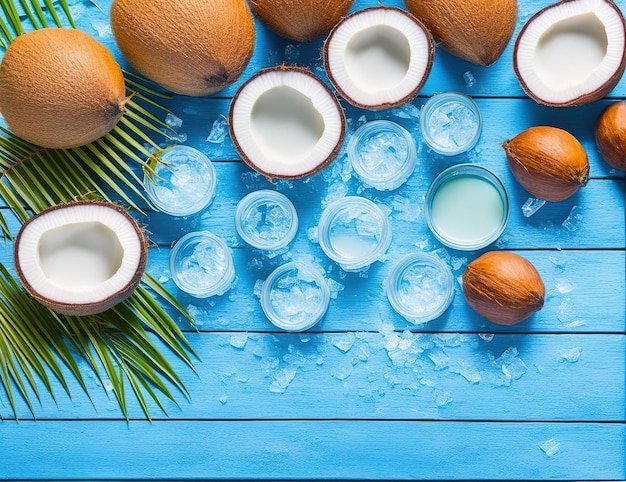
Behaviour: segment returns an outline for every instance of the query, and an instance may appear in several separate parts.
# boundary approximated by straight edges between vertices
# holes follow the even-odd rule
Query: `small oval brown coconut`
[[[56,28],[45,28],[20,35],[8,47],[0,65],[0,110],[10,130],[19,137],[31,143],[47,148],[71,148],[81,146],[96,140],[108,133],[117,123],[125,111],[126,95],[125,83],[121,69],[109,51],[86,33],[74,29]]]
[[[532,263],[517,254],[505,251],[492,251],[484,254],[475,260],[469,263],[462,277],[463,292],[466,300],[473,310],[493,323],[504,325],[514,325],[526,319],[543,308],[545,297],[545,287],[540,275]]]
[[[115,39],[123,55],[134,68],[142,74],[168,90],[181,95],[200,96],[212,94],[237,81],[252,56],[255,42],[255,28],[253,18],[245,0],[114,0],[111,9],[111,24]]]
[[[412,100],[419,92],[430,74],[434,56],[434,43],[431,33],[421,22],[407,11],[393,7],[378,6],[357,11],[338,22],[329,34],[324,44],[324,66],[330,80],[341,96],[352,105],[365,109],[380,110],[400,106]]]
[[[441,42],[441,47],[456,56],[478,65],[489,66],[498,60],[512,36],[516,25],[518,8],[516,0],[405,0],[406,7],[414,15],[423,21],[437,41]]]
[[[596,144],[602,158],[610,165],[616,169],[622,170],[626,170],[626,101],[612,102],[601,113],[596,122],[594,130]]]
[[[296,1],[290,0],[249,0],[250,8],[266,26],[282,37],[300,42],[310,42],[329,32],[338,21],[347,14],[355,0],[300,0]]]
[[[113,203],[96,201],[77,201],[51,207],[34,216],[24,223],[17,236],[14,247],[14,258],[17,274],[26,291],[38,301],[58,313],[78,316],[96,314],[107,310],[131,295],[140,282],[147,263],[147,243],[143,231],[125,209]]]
[[[233,98],[229,111],[229,129],[235,148],[243,160],[256,171],[271,179],[293,179],[302,178],[318,172],[333,161],[341,148],[345,136],[346,122],[342,107],[332,92],[319,78],[306,68],[283,66],[261,70],[242,85]]]
[[[524,92],[538,103],[553,107],[565,107],[585,104],[602,98],[616,86],[624,72],[626,64],[626,23],[620,9],[610,0],[564,0],[540,10],[525,23],[516,40],[513,60],[515,73]]]
[[[559,128],[548,126],[534,126],[526,129],[511,139],[506,141],[502,145],[505,151],[510,169],[517,180],[531,195],[537,198],[555,202],[562,201],[570,197],[588,182],[590,168],[586,152],[580,142],[568,132]]]

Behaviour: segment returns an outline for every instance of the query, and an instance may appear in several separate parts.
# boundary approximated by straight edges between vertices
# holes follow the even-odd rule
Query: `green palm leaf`
[[[175,391],[188,398],[183,381],[161,351],[164,346],[193,371],[193,349],[165,306],[171,308],[191,322],[191,318],[179,302],[146,272],[141,284],[127,300],[101,314],[82,317],[73,317],[56,314],[30,297],[14,279],[9,269],[0,263],[0,389],[4,391],[16,418],[19,399],[23,400],[32,414],[36,415],[35,401],[42,400],[41,389],[45,390],[55,399],[54,387],[58,386],[71,397],[68,373],[94,403],[79,366],[80,359],[94,372],[104,386],[108,382],[125,418],[129,416],[129,395],[133,394],[145,416],[151,420],[150,401],[165,413],[161,396],[176,404]],[[42,148],[28,143],[0,125],[0,195],[13,215],[21,222],[52,205],[81,198],[96,198],[122,203],[139,211],[149,203],[144,196],[143,173],[151,175],[155,152],[159,147],[151,135],[166,136],[167,126],[156,113],[167,111],[151,98],[160,95],[145,87],[145,80],[125,71],[126,86],[130,88],[126,111],[119,123],[109,134],[86,146],[63,150]],[[19,6],[8,0],[0,0],[0,48],[6,48],[13,39],[27,30],[55,26],[74,25],[66,0],[19,0]],[[4,213],[0,209],[0,231],[5,239],[12,239],[13,233]]]

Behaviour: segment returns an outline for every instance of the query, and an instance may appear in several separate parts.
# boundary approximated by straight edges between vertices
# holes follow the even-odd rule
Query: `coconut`
[[[327,33],[342,17],[346,15],[354,2],[354,0],[300,0],[296,2],[292,0],[249,0],[250,8],[266,26],[282,37],[300,42],[308,42],[316,39]]]
[[[610,92],[620,80],[626,65],[626,23],[618,7],[611,0],[565,0],[540,10],[525,23],[516,40],[513,59],[515,73],[524,91],[538,103],[550,106],[564,107],[584,104],[600,99]]]
[[[406,104],[416,96],[429,76],[434,58],[434,44],[432,36],[426,27],[411,14],[399,8],[378,6],[357,11],[338,22],[329,34],[324,44],[324,63],[329,79],[342,97],[354,106],[372,110],[381,110]]]
[[[482,66],[489,66],[498,60],[512,36],[516,25],[518,8],[516,0],[405,0],[406,7],[414,15],[423,21],[443,49],[456,56]]]
[[[115,39],[123,55],[136,70],[166,89],[178,94],[200,96],[212,94],[237,81],[252,56],[255,42],[255,27],[251,12],[244,0],[114,0],[111,9],[111,24]]]
[[[35,299],[58,313],[69,315],[88,315],[102,312],[129,297],[139,283],[146,267],[147,257],[147,243],[142,230],[124,208],[112,203],[95,201],[78,201],[51,207],[34,216],[23,224],[16,238],[14,248],[14,258],[17,274],[24,287]]]
[[[0,65],[0,110],[10,130],[20,138],[46,148],[71,148],[87,144],[107,134],[117,123],[125,111],[126,94],[123,74],[120,67],[107,49],[86,33],[74,29],[56,28],[45,28],[20,35],[8,47]]]
[[[229,111],[229,129],[235,148],[245,162],[256,171],[271,179],[293,179],[305,177],[321,170],[335,159],[343,143],[346,126],[344,113],[337,99],[327,86],[307,68],[282,66],[261,70],[242,85],[233,98]]]

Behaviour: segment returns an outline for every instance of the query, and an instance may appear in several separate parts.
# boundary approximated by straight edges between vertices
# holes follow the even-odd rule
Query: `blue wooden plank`
[[[243,332],[188,334],[190,341],[201,358],[195,375],[178,360],[171,360],[182,375],[191,397],[189,402],[179,395],[180,407],[167,403],[168,416],[177,419],[261,420],[266,419],[350,419],[401,420],[596,421],[623,422],[626,409],[626,392],[624,379],[626,339],[623,335],[540,335],[428,333],[394,332],[391,323],[381,323],[378,330],[319,334],[298,334]],[[76,385],[72,382],[73,401],[58,390],[56,402],[45,395],[36,411],[37,419],[120,419],[122,415],[111,395],[84,367],[84,372],[96,409]],[[144,416],[135,401],[129,403],[130,417],[137,418]],[[20,420],[32,418],[24,404],[20,403],[17,416]],[[4,395],[0,395],[3,418],[12,418]],[[153,416],[163,418],[152,403]]]
[[[156,424],[141,422],[35,422],[5,423],[0,427],[9,443],[0,444],[0,479],[60,480],[109,479],[137,480],[244,479],[375,479],[398,480],[412,479],[475,480],[623,480],[626,476],[624,426],[616,424],[506,423],[451,422],[446,424],[429,422],[351,421],[330,420],[316,421],[240,421],[173,421]]]

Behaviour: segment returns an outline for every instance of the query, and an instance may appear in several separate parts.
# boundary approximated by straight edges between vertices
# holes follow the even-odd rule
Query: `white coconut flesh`
[[[336,153],[344,135],[344,121],[340,106],[328,88],[317,78],[299,70],[281,69],[271,69],[253,78],[240,90],[231,107],[231,128],[238,148],[245,160],[257,170],[271,177],[297,178],[315,171]]]
[[[333,82],[337,88],[347,100],[354,104],[367,107],[374,107],[380,105],[392,105],[412,95],[428,74],[431,63],[431,40],[423,28],[412,18],[396,9],[388,8],[370,8],[348,17],[333,31],[327,42],[325,53],[327,57],[325,61]]]
[[[134,280],[141,262],[143,244],[132,221],[116,210],[93,204],[81,204],[74,206],[52,210],[32,220],[21,231],[16,254],[22,277],[32,290],[42,298],[58,304],[77,305],[94,304],[115,297],[116,293],[122,292]]]
[[[582,0],[558,4],[545,10],[528,23],[517,43],[516,62],[518,73],[529,91],[548,104],[562,104],[599,89],[610,81],[620,67],[624,55],[625,43],[624,27],[620,15],[607,2],[596,0]]]

